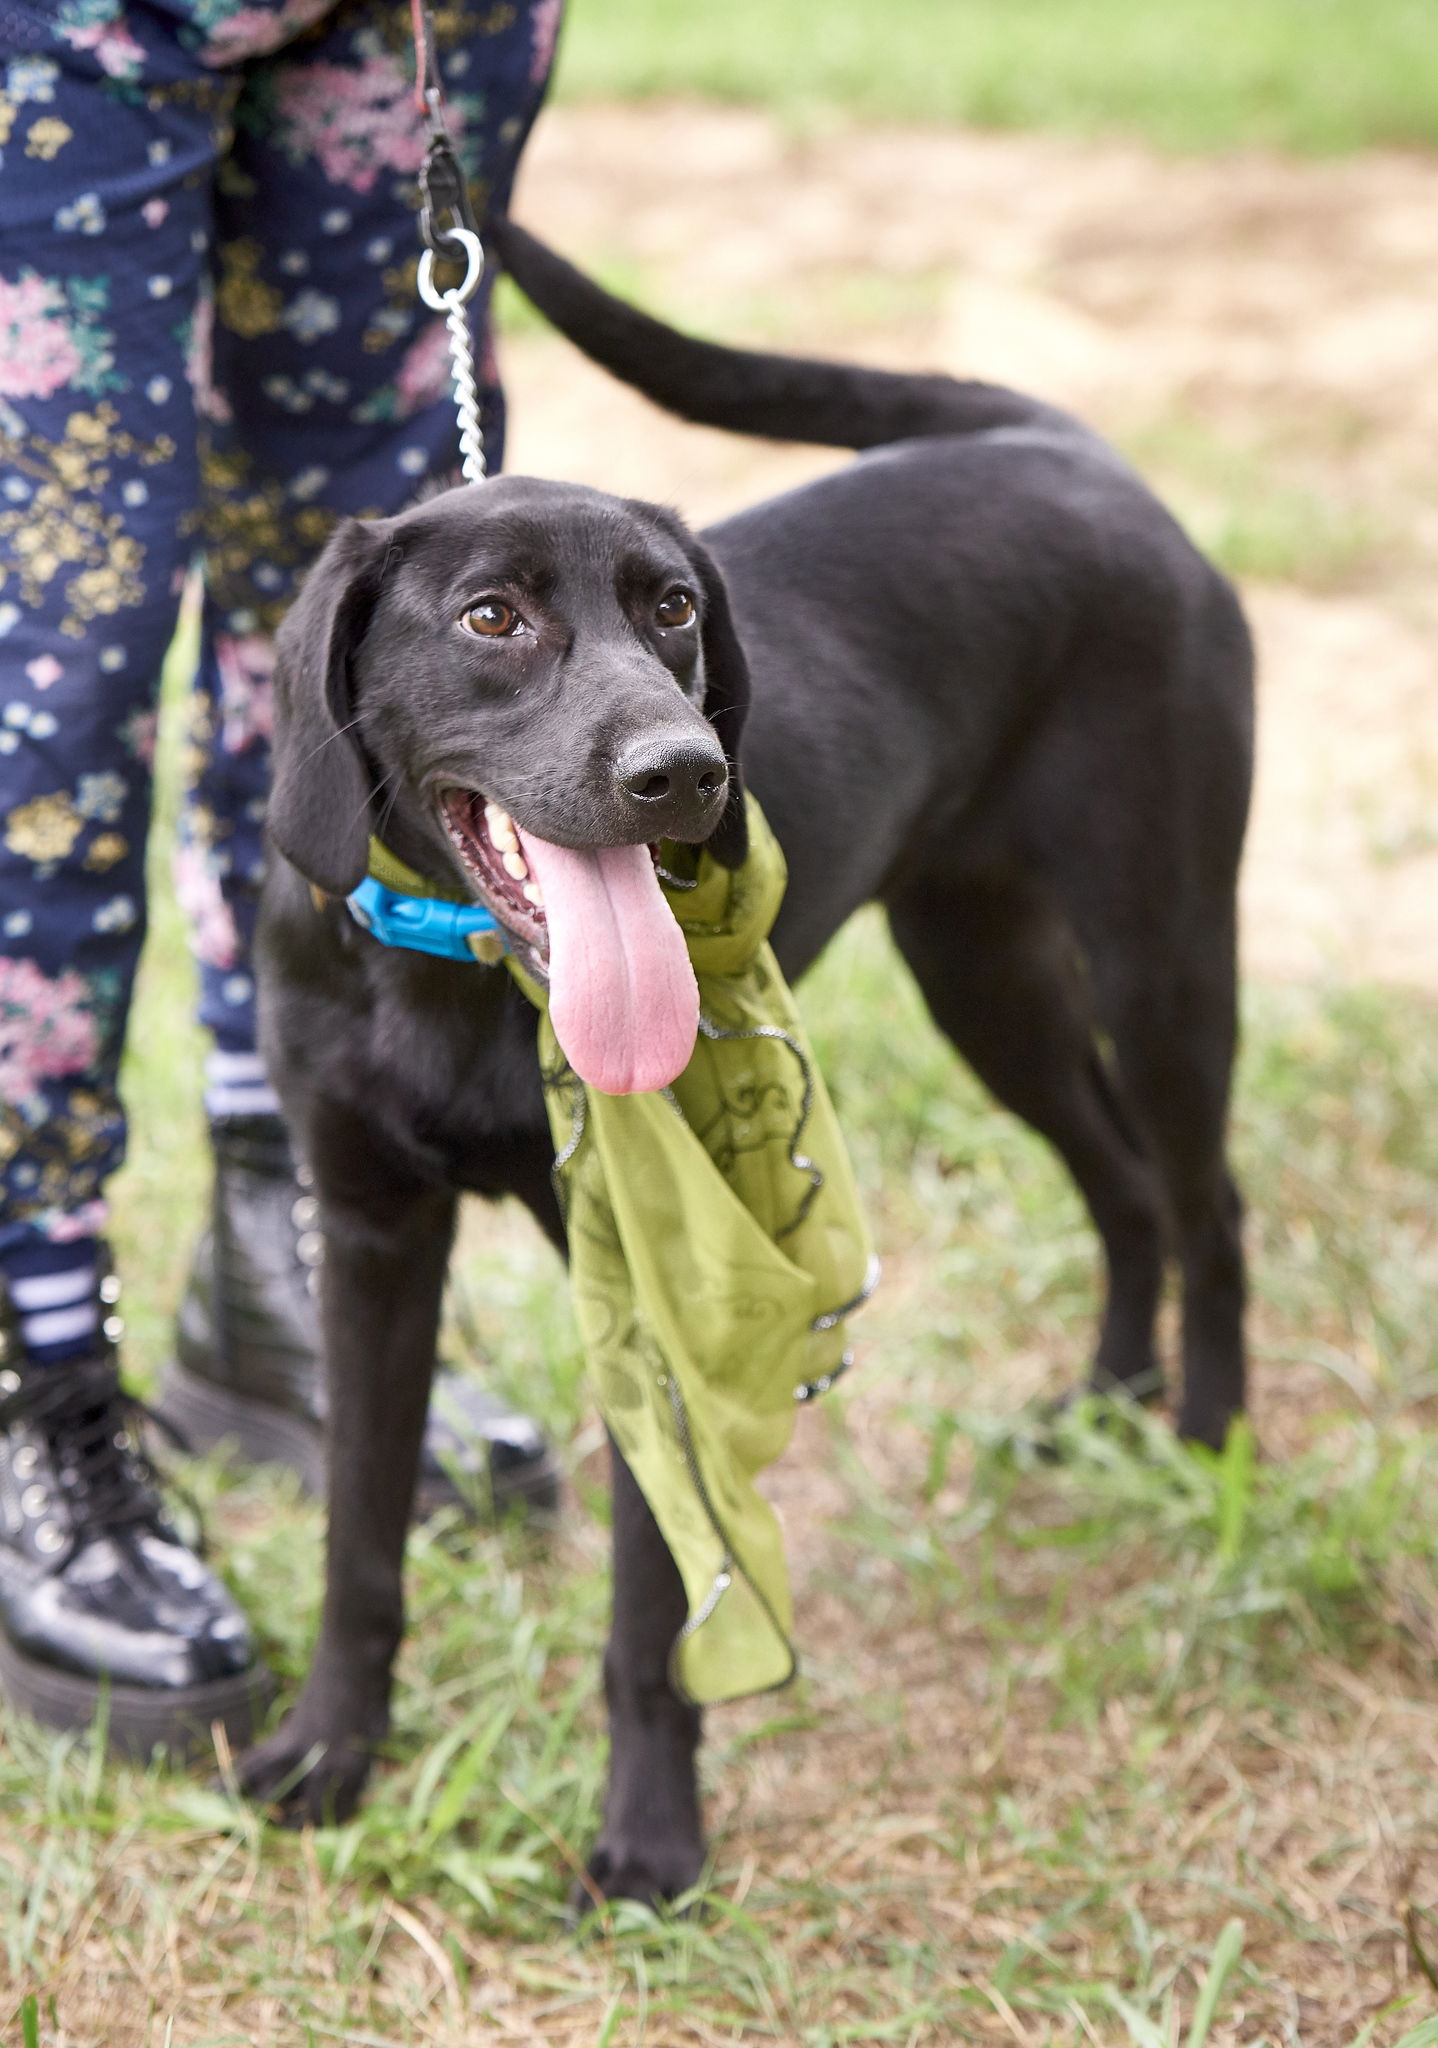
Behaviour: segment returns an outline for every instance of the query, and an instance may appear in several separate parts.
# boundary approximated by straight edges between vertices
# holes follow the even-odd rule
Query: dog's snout
[[[675,741],[656,743],[650,740],[629,746],[617,763],[619,786],[625,796],[654,814],[655,836],[700,836],[712,828],[716,810],[728,790],[728,769],[717,741],[709,744],[686,737]]]

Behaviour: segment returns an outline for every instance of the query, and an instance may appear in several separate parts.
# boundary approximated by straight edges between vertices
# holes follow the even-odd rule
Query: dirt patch
[[[1292,557],[1292,585],[1245,584],[1261,655],[1260,768],[1244,899],[1246,964],[1256,973],[1392,979],[1438,986],[1438,697],[1431,680],[1438,643],[1433,570],[1438,552],[1438,301],[1438,162],[1389,153],[1340,164],[1298,165],[1253,156],[1191,162],[1048,139],[841,129],[798,137],[756,112],[673,107],[557,109],[540,124],[515,210],[540,232],[666,314],[725,337],[998,378],[1066,404],[1127,446],[1205,541],[1260,519],[1260,556]],[[513,465],[676,503],[699,523],[823,472],[842,456],[744,441],[671,422],[547,337],[525,332],[509,345]]]

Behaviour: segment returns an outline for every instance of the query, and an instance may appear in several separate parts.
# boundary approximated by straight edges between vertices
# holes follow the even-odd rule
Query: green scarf
[[[787,881],[783,855],[752,797],[748,802],[750,854],[734,872],[699,850],[665,843],[660,882],[685,936],[700,990],[701,1030],[691,1062],[667,1091],[613,1098],[587,1088],[568,1067],[544,1013],[539,1048],[567,1222],[576,1312],[603,1416],[652,1509],[684,1580],[690,1614],[673,1651],[671,1678],[697,1704],[713,1703],[780,1686],[793,1675],[792,1604],[777,1520],[753,1480],[788,1447],[798,1404],[828,1386],[847,1361],[842,1318],[870,1292],[878,1273],[838,1124],[788,989],[767,941]],[[546,993],[509,960],[517,981],[543,1013]]]

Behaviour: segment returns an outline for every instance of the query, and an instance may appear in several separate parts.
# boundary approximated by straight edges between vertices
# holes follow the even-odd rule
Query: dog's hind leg
[[[1202,944],[1126,948],[1120,971],[1110,974],[1101,949],[1093,955],[1096,997],[1112,1038],[1127,1098],[1134,1104],[1159,1166],[1183,1281],[1183,1393],[1178,1422],[1180,1435],[1219,1447],[1245,1401],[1244,1309],[1246,1296],[1241,1197],[1226,1163],[1225,1146],[1231,1074],[1237,1038],[1235,933],[1232,894],[1202,922]]]
[[[701,1712],[677,1697],[669,1682],[669,1655],[686,1618],[687,1604],[680,1575],[645,1498],[612,1440],[614,1573],[613,1616],[603,1671],[612,1742],[602,1830],[588,1864],[592,1884],[605,1897],[637,1899],[652,1905],[679,1895],[699,1880],[705,1857],[695,1762],[701,1731]],[[580,1911],[591,1901],[582,1887],[573,1900]]]
[[[1101,1056],[1088,980],[1073,932],[1042,885],[1010,868],[914,883],[888,903],[892,932],[940,1027],[996,1097],[1044,1136],[1059,1153],[1081,1191],[1103,1244],[1108,1287],[1091,1375],[1096,1390],[1122,1384],[1142,1399],[1159,1392],[1163,1383],[1153,1336],[1164,1261],[1161,1187],[1153,1163],[1143,1148]]]
[[[1178,776],[1146,808],[1109,784],[1105,831],[1096,829],[1088,791],[1104,786],[1082,761],[1051,777],[1043,867],[1084,949],[1096,1015],[1111,1043],[1122,1096],[1159,1175],[1169,1244],[1183,1279],[1183,1393],[1178,1419],[1179,1434],[1219,1447],[1245,1399],[1243,1207],[1226,1162],[1227,1117],[1237,1032],[1236,879],[1247,784],[1235,751]]]
[[[1242,621],[1226,589],[1214,585],[1179,648],[1156,648],[1144,663],[1124,668],[1120,652],[1072,693],[1072,715],[1030,756],[1024,816],[1034,862],[1083,948],[1096,1016],[1111,1042],[1123,1099],[1161,1178],[1169,1244],[1182,1270],[1183,1300],[1181,1435],[1218,1447],[1245,1400],[1242,1204],[1226,1162],[1227,1123],[1237,1031],[1236,886],[1251,776],[1250,667]]]
[[[326,1238],[322,1296],[327,1392],[328,1531],[325,1591],[319,1641],[302,1694],[274,1735],[238,1760],[243,1789],[294,1825],[333,1823],[353,1811],[374,1754],[388,1731],[392,1669],[403,1628],[402,1567],[430,1389],[444,1277],[456,1211],[453,1195],[397,1177],[391,1162],[379,1160],[359,1122],[346,1116],[338,1129],[327,1118],[306,1134]]]

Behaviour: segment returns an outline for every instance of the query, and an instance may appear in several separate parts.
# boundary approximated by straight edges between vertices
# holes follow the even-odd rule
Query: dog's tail
[[[914,437],[974,434],[998,427],[1077,427],[1067,414],[1003,387],[936,374],[900,374],[866,367],[732,348],[686,336],[610,295],[512,220],[494,219],[485,236],[516,283],[541,313],[586,355],[661,406],[692,422],[762,437],[863,450]]]

